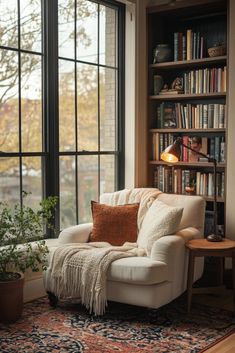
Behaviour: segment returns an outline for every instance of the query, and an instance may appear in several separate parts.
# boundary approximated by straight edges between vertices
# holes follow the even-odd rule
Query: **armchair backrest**
[[[179,230],[189,227],[193,227],[199,230],[200,234],[203,234],[204,229],[205,209],[205,200],[200,196],[193,196],[185,195],[171,194],[161,193],[158,197],[158,199],[167,204],[171,206],[182,207],[184,208],[183,214],[181,220],[179,227]]]
[[[105,193],[100,196],[100,202],[105,204],[114,205],[122,205],[127,203],[131,203],[140,202],[140,208],[138,216],[138,226],[140,229],[144,216],[148,209],[151,205],[153,201],[157,198],[163,202],[171,206],[183,207],[184,209],[181,221],[179,226],[179,230],[189,227],[193,227],[199,230],[200,234],[203,234],[204,226],[205,204],[205,200],[200,196],[193,196],[173,194],[169,194],[163,193],[156,188],[135,188],[131,189],[126,189],[112,193]]]

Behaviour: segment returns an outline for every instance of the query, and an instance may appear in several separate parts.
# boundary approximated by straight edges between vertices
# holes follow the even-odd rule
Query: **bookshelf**
[[[217,198],[219,215],[218,224],[222,230],[224,223],[225,201],[227,114],[227,85],[228,67],[227,56],[228,52],[227,37],[227,1],[202,0],[204,1],[186,1],[176,2],[175,6],[165,5],[150,8],[147,13],[148,63],[148,185],[156,187],[165,192],[172,192],[178,194],[187,194],[187,186],[193,186],[192,193],[203,196],[207,203],[206,212],[210,213],[213,208],[213,164],[206,161],[197,160],[182,148],[182,159],[172,166],[160,160],[160,153],[179,136],[184,137],[187,145],[199,141],[202,152],[217,159]],[[155,47],[159,44],[167,44],[171,51],[171,59],[156,61]],[[210,57],[207,50],[215,45],[226,46],[226,53]],[[154,82],[154,75],[161,76],[162,80],[161,91],[156,93]],[[180,92],[176,92],[172,84],[176,78],[180,78],[182,86]]]

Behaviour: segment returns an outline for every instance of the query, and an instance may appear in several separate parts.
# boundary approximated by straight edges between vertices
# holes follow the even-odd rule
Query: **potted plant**
[[[28,206],[17,204],[11,207],[5,202],[0,202],[0,321],[5,322],[14,322],[21,316],[23,305],[23,294],[24,274],[27,269],[34,271],[45,269],[48,250],[44,238],[44,232],[46,227],[53,228],[51,222],[53,218],[53,211],[57,202],[57,197],[49,197],[40,202],[37,211]],[[28,193],[23,192],[23,201]]]

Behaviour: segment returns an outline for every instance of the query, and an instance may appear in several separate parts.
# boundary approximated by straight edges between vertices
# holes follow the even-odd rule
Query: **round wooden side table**
[[[231,240],[225,237],[221,242],[211,242],[206,239],[193,239],[186,243],[186,246],[189,250],[189,262],[188,269],[187,292],[187,308],[188,314],[191,310],[191,306],[192,296],[193,292],[196,292],[196,287],[194,290],[193,285],[194,269],[195,257],[203,257],[207,256],[214,257],[222,257],[220,258],[228,257],[232,257],[232,269],[233,287],[234,309],[235,311],[235,241]],[[201,292],[203,291],[203,288],[200,288]]]

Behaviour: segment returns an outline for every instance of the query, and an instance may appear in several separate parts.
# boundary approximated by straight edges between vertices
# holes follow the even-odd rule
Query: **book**
[[[219,159],[221,163],[224,163],[226,159],[225,154],[225,142],[223,136],[220,143],[220,155]]]
[[[179,34],[180,33],[176,32],[174,34],[174,61],[178,61],[179,60],[178,53],[178,48]]]
[[[187,29],[186,35],[187,41],[187,50],[186,55],[187,55],[186,59],[189,60],[193,59],[192,58],[192,29]]]

